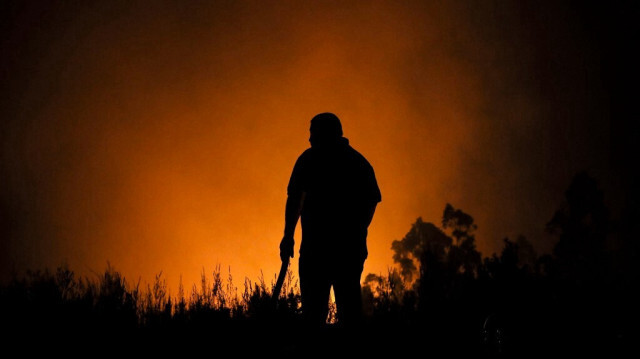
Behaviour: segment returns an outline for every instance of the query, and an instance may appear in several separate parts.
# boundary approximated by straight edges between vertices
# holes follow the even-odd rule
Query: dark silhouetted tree
[[[604,203],[604,196],[595,179],[590,176],[584,171],[575,176],[565,194],[565,201],[561,208],[557,211],[547,225],[547,231],[558,236],[558,241],[552,252],[557,259],[556,274],[563,278],[581,282],[601,279],[607,274],[608,260],[606,250],[606,242],[610,227],[609,212]]]
[[[452,205],[447,204],[444,209],[442,221],[443,229],[451,231],[451,235],[455,240],[456,246],[453,246],[449,254],[450,259],[450,263],[457,270],[463,272],[468,275],[475,276],[481,264],[481,254],[476,250],[474,231],[478,228],[474,223],[473,217],[459,209],[455,209]]]
[[[428,257],[437,262],[445,262],[447,255],[453,240],[433,224],[428,222],[424,222],[422,218],[418,218],[409,231],[402,240],[397,240],[392,242],[392,250],[394,251],[393,260],[399,265],[401,270],[400,274],[406,283],[413,282],[418,271],[422,260]]]

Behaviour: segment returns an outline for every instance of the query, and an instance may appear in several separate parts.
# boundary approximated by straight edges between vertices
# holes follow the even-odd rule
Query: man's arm
[[[297,194],[290,194],[287,199],[285,211],[285,223],[284,236],[280,244],[280,256],[283,261],[288,258],[294,256],[294,234],[302,208],[305,194],[304,192]]]

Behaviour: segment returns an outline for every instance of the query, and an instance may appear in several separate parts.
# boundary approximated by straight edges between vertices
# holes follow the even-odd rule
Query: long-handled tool
[[[274,289],[273,288],[272,300],[277,301],[278,297],[279,298],[282,287],[287,273],[290,260],[288,256],[286,259],[282,261],[282,263],[276,283]]]

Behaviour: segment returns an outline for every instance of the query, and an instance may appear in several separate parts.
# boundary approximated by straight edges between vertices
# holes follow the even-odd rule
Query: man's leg
[[[319,260],[311,257],[301,255],[299,261],[299,268],[302,304],[302,311],[306,322],[310,325],[319,327],[326,323],[331,284],[329,280],[327,271],[325,270],[326,264]]]
[[[345,263],[340,266],[334,284],[334,291],[336,299],[338,322],[345,326],[354,326],[359,324],[362,318],[362,301],[360,280],[363,269],[363,262],[355,261],[357,262]]]

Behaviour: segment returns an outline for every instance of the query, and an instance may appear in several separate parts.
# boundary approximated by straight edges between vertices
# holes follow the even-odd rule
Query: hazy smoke
[[[46,5],[9,2],[1,6],[2,25],[0,194],[2,214],[2,270],[57,264],[66,259],[72,267],[101,269],[108,259],[127,275],[149,277],[163,269],[172,284],[182,272],[186,283],[195,281],[203,265],[230,264],[234,272],[255,276],[260,268],[271,274],[278,266],[277,244],[281,236],[286,182],[296,157],[307,147],[309,119],[319,112],[334,111],[343,121],[345,135],[373,164],[384,197],[370,232],[368,270],[380,272],[391,263],[390,242],[404,234],[417,215],[431,222],[440,218],[442,205],[449,202],[473,216],[479,227],[475,240],[485,255],[502,247],[501,238],[523,233],[542,251],[550,248],[542,239],[544,226],[558,205],[573,173],[588,167],[598,179],[611,174],[610,125],[603,43],[615,34],[601,32],[605,20],[593,16],[597,9],[556,3],[455,2],[429,5],[424,2],[331,2],[278,5],[256,2],[111,1],[79,4],[53,1]],[[618,183],[605,178],[605,189]]]

